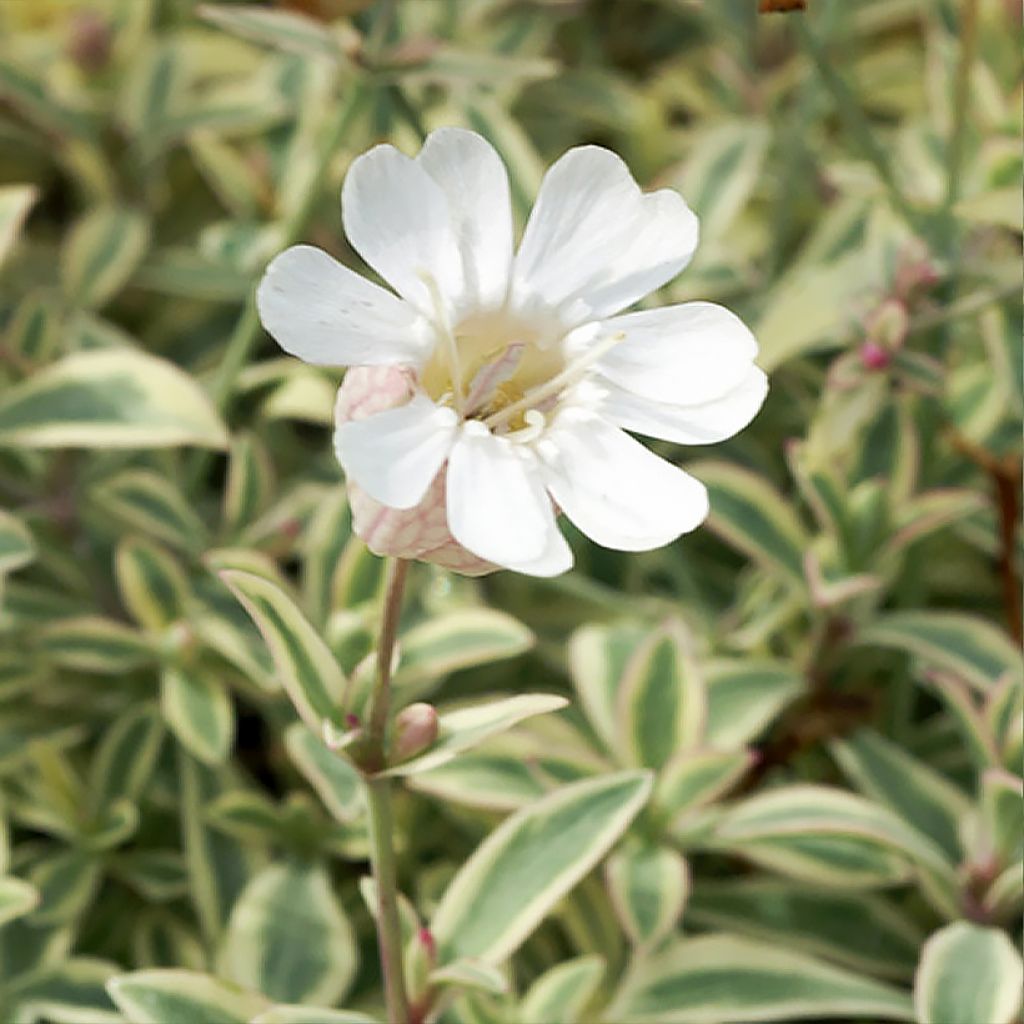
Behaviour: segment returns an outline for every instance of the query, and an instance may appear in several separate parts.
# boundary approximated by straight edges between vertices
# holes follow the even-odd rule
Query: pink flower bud
[[[375,554],[430,562],[466,575],[475,576],[494,572],[498,567],[475,556],[455,541],[448,527],[445,499],[445,468],[441,469],[420,504],[410,509],[391,509],[376,502],[353,482],[349,480],[348,489],[354,531]],[[357,366],[347,371],[337,398],[336,424],[360,419],[404,404],[413,395],[413,379],[405,369],[388,366]]]
[[[402,762],[425,750],[436,741],[438,734],[438,718],[436,710],[432,705],[420,701],[407,706],[396,716],[393,749],[393,757],[396,762]]]
[[[861,362],[866,369],[873,371],[882,371],[889,366],[891,359],[891,353],[885,348],[873,341],[866,341],[860,349]]]

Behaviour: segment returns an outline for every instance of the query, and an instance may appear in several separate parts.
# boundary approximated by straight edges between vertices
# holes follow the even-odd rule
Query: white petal
[[[474,132],[454,127],[447,127],[431,132],[416,160],[445,193],[462,260],[464,284],[463,302],[468,306],[497,306],[504,302],[508,289],[513,248],[513,225],[507,172],[501,158],[486,139]]]
[[[682,444],[697,445],[716,443],[733,436],[749,424],[761,407],[768,391],[767,377],[760,368],[750,365],[741,384],[711,402],[693,405],[679,405],[642,398],[609,382],[605,384],[608,393],[601,405],[604,414],[625,429],[649,436]]]
[[[659,547],[696,528],[708,514],[708,496],[702,483],[660,458],[622,431],[589,411],[572,409],[563,411],[537,449],[545,469],[545,479],[551,496],[582,532],[601,545],[619,550],[638,551]]]
[[[257,290],[257,306],[262,324],[285,351],[309,363],[332,366],[419,363],[430,351],[421,319],[412,307],[350,270],[316,247],[298,245],[285,250],[270,263]]]
[[[435,312],[435,297],[426,279],[431,279],[444,300],[457,301],[463,290],[461,257],[444,191],[419,163],[389,145],[379,145],[357,158],[348,171],[342,191],[343,223],[349,240],[365,261],[403,297],[428,317]]]
[[[503,438],[492,435],[481,423],[471,421],[464,424],[450,454],[447,473],[447,509],[449,528],[456,540],[473,553],[493,563],[514,569],[534,565],[545,568],[567,550],[557,528],[554,512],[532,452]]]
[[[631,313],[604,321],[593,344],[600,344],[610,336],[625,335],[596,363],[596,368],[608,379],[637,395],[671,404],[690,405],[708,402],[731,391],[743,382],[757,353],[757,343],[752,333],[735,314],[721,306],[705,302],[690,303]]]
[[[610,315],[628,306],[674,277],[690,260],[698,240],[698,220],[679,194],[667,189],[644,195],[621,159],[609,151],[592,145],[570,150],[551,167],[544,178],[514,265],[514,300],[518,308],[527,308],[532,302],[560,308],[567,319],[575,323]]]
[[[436,406],[426,395],[419,393],[405,405],[339,425],[335,432],[335,447],[337,456],[347,475],[375,500],[393,509],[409,509],[421,501],[448,455],[456,432],[457,417],[451,409]]]

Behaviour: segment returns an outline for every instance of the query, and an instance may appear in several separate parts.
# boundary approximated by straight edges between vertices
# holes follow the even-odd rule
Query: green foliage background
[[[265,261],[291,241],[310,240],[358,267],[341,234],[337,195],[349,160],[381,139],[413,152],[428,129],[458,123],[486,134],[506,157],[521,221],[546,165],[571,145],[594,141],[619,151],[644,186],[677,186],[703,219],[696,262],[652,302],[715,299],[754,326],[773,388],[753,427],[714,451],[661,447],[710,486],[710,525],[666,549],[637,556],[603,551],[573,535],[577,570],[551,582],[500,574],[476,582],[415,566],[402,627],[396,697],[451,706],[541,692],[569,702],[524,698],[452,720],[443,756],[404,766],[396,818],[411,983],[450,1022],[872,1020],[1005,1024],[1019,1019],[1022,876],[1020,589],[1021,305],[1020,5],[999,0],[809,0],[807,13],[757,14],[755,0],[301,0],[258,8],[187,0],[0,0],[0,1020],[15,1022],[380,1020],[382,1000],[371,921],[364,898],[368,833],[358,777],[298,720],[284,689],[359,706],[379,614],[382,565],[353,537],[328,431],[338,376],[284,358],[259,328],[250,299]],[[305,659],[289,677],[218,575],[226,569],[267,580]],[[459,868],[504,819],[470,873]],[[329,647],[341,669],[311,670]]]

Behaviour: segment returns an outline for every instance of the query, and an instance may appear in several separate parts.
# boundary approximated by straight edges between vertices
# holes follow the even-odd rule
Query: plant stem
[[[378,900],[376,924],[388,1020],[391,1024],[407,1024],[410,1020],[408,999],[405,987],[401,928],[398,910],[396,860],[393,842],[394,826],[391,805],[391,780],[375,774],[386,765],[386,734],[390,703],[390,684],[395,642],[408,564],[407,560],[395,559],[389,565],[377,651],[377,667],[375,684],[370,699],[363,765],[370,827],[371,859]]]
[[[365,779],[370,830],[371,859],[378,900],[376,924],[388,1024],[406,1024],[410,1019],[404,976],[402,940],[397,898],[396,859],[392,840],[393,822],[391,806],[390,779],[377,776]]]
[[[377,653],[376,682],[370,697],[367,732],[367,770],[379,771],[385,764],[385,739],[390,703],[390,687],[394,649],[402,597],[409,563],[403,559],[394,559],[389,563]]]

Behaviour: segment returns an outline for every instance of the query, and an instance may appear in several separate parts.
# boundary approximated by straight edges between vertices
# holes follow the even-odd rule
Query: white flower
[[[642,194],[622,160],[605,149],[587,145],[569,151],[548,170],[516,252],[506,170],[494,149],[474,132],[448,127],[431,133],[415,160],[384,144],[354,160],[342,192],[344,226],[352,246],[395,292],[369,282],[315,247],[293,246],[272,261],[258,291],[261,322],[286,351],[312,364],[351,366],[339,395],[335,449],[349,481],[357,530],[377,552],[421,558],[472,573],[503,567],[541,577],[570,569],[573,556],[555,521],[559,510],[599,545],[633,551],[662,547],[701,523],[709,510],[706,489],[695,478],[656,456],[625,431],[690,445],[720,442],[752,420],[767,393],[766,375],[754,365],[756,340],[736,316],[718,305],[700,302],[617,315],[674,277],[689,262],[698,241],[698,219],[674,190]]]

